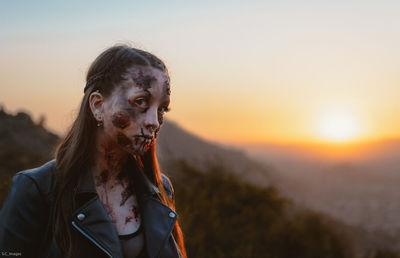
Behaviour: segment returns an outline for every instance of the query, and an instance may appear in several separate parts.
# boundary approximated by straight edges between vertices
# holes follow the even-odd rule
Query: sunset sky
[[[167,117],[190,131],[207,139],[220,142],[351,142],[400,137],[400,1],[199,1],[195,2],[185,1],[70,1],[63,3],[59,1],[0,1],[0,101],[7,111],[28,110],[35,119],[45,114],[47,127],[62,135],[71,122],[83,95],[85,73],[92,60],[104,49],[116,43],[128,43],[152,52],[165,61],[170,72],[172,86],[171,111]]]

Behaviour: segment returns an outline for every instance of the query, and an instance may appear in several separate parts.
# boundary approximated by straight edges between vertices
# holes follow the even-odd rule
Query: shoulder
[[[167,195],[171,198],[174,199],[174,189],[170,179],[169,178],[165,173],[161,173],[163,184],[165,190]]]
[[[48,201],[52,201],[52,192],[54,180],[54,172],[56,161],[55,162],[55,158],[39,167],[34,168],[25,170],[19,172],[13,177],[12,181],[12,185],[19,188],[23,187],[36,188],[37,192],[44,198]]]
[[[49,176],[52,171],[55,167],[56,161],[54,158],[53,160],[51,160],[39,167],[34,168],[21,171],[16,174],[23,174],[34,179],[39,181],[43,181],[47,176]]]
[[[8,194],[2,206],[0,213],[0,249],[5,250],[19,250],[23,253],[34,253],[44,236],[38,233],[43,231],[47,222],[49,214],[49,205],[46,194],[46,182],[50,164],[46,163],[45,165],[38,168],[22,171],[15,174],[12,179]]]

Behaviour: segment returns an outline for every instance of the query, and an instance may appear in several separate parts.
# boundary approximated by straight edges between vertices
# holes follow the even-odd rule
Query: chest
[[[96,190],[102,203],[114,226],[116,230],[119,235],[124,235],[129,234],[136,231],[139,227],[141,223],[141,216],[137,199],[134,193],[133,189],[129,189],[126,183],[122,182],[107,182],[106,184],[96,185]]]

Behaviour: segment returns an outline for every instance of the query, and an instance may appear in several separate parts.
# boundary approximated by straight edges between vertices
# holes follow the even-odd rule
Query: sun
[[[359,124],[356,118],[350,114],[345,112],[337,112],[324,115],[320,122],[319,127],[319,134],[326,139],[333,141],[345,141],[350,140],[355,137],[356,137],[359,132]]]

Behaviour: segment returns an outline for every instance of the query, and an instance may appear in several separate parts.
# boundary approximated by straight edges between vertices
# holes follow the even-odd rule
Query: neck
[[[91,168],[92,172],[95,177],[99,182],[95,183],[105,184],[110,181],[115,181],[120,173],[127,159],[129,154],[123,150],[112,141],[103,134],[99,132],[96,139],[95,154]]]

